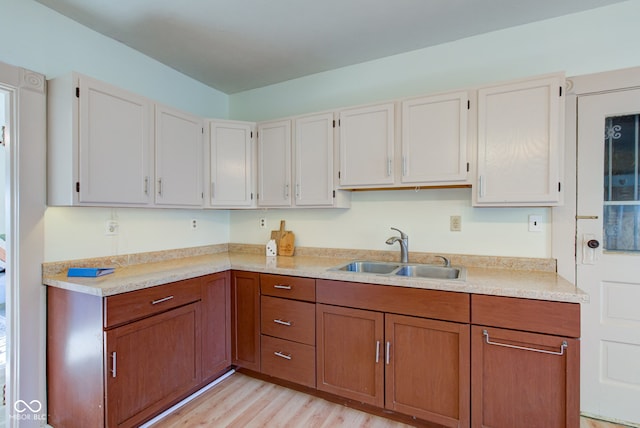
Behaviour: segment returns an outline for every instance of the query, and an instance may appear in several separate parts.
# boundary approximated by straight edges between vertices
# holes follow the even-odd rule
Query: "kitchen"
[[[76,70],[168,104],[208,117],[260,120],[416,94],[420,94],[562,70],[569,76],[639,65],[632,42],[638,31],[629,17],[638,16],[638,3],[633,1],[470,38],[436,47],[238,94],[227,95],[200,84],[33,2],[4,1],[2,6],[14,18],[2,27],[3,39],[16,41],[2,46],[0,60],[41,72],[53,77]],[[282,217],[296,233],[298,246],[387,250],[388,227],[396,226],[411,233],[413,251],[561,259],[551,235],[551,210],[547,208],[474,209],[470,205],[471,189],[418,190],[353,193],[350,210],[195,211],[85,208],[48,208],[45,215],[44,262],[191,247],[232,242],[262,245]],[[529,233],[526,226],[530,214],[541,215],[544,225],[542,233]],[[104,236],[104,222],[114,218],[120,223],[120,235]],[[449,215],[461,215],[463,232],[457,235],[448,230]],[[197,233],[185,230],[192,217],[200,221]],[[325,99],[326,87],[335,88],[333,99]],[[258,219],[266,217],[268,228],[260,229]],[[606,32],[594,31],[609,22]],[[113,64],[129,64],[128,70]],[[569,272],[574,268],[565,264],[564,269]],[[43,28],[60,30],[45,33]],[[406,203],[416,208],[406,211]],[[423,65],[410,67],[416,61]],[[331,229],[332,235],[322,232]]]

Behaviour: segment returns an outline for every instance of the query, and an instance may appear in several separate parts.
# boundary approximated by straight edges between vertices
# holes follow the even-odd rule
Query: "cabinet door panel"
[[[333,162],[334,154],[333,149],[334,145],[333,136],[333,113],[318,115],[296,119],[295,124],[295,174],[296,178],[295,189],[295,205],[300,206],[331,206],[333,202]]]
[[[258,206],[291,206],[291,120],[258,124],[258,157],[259,193]]]
[[[163,106],[156,105],[156,154],[155,201],[159,205],[198,207],[203,205],[202,188],[202,162],[203,144],[202,140],[203,130],[202,120],[198,117]]]
[[[111,330],[106,332],[107,350],[107,365],[105,375],[107,379],[107,404],[108,426],[135,426],[185,394],[198,385],[200,378],[201,347],[200,326],[200,303],[197,302]]]
[[[206,276],[202,280],[202,355],[202,371],[204,380],[217,374],[231,366],[231,296],[230,277],[229,272]]]
[[[442,183],[465,182],[467,177],[467,135],[468,95],[465,91],[456,93],[404,101],[402,105],[402,182],[410,184],[423,183]]]
[[[93,203],[146,204],[150,202],[151,159],[152,111],[151,103],[146,99],[94,80],[82,77],[80,81],[79,158],[80,202]]]
[[[384,382],[383,378],[384,368],[383,331],[383,313],[323,305],[316,305],[317,327],[317,389],[380,407],[384,404]]]
[[[469,377],[470,351],[470,330],[469,325],[396,315],[385,314],[385,341],[388,345],[389,354],[385,374],[386,393],[385,408],[451,427],[468,426],[470,417],[470,381]]]
[[[232,322],[232,361],[235,365],[260,372],[260,292],[259,273],[233,271],[231,276]]]
[[[340,112],[340,187],[353,187],[394,184],[394,174],[393,169],[395,108],[394,104],[382,104],[384,105],[350,109]]]
[[[210,188],[209,195],[210,205],[216,207],[251,207],[253,203],[253,161],[254,157],[253,150],[252,134],[253,124],[230,122],[216,122],[210,124],[209,160],[210,170],[209,184]]]
[[[569,427],[577,428],[579,424],[579,341],[574,339],[479,326],[472,326],[472,404],[473,426],[499,428],[516,426],[526,428],[546,427],[551,428]],[[506,344],[526,349],[501,346]],[[543,350],[551,353],[536,352],[532,350]],[[567,348],[562,350],[563,342],[567,343]],[[553,354],[562,351],[562,355]]]
[[[560,189],[563,146],[563,128],[564,118],[563,97],[559,94],[563,83],[560,75],[544,78],[480,89],[478,93],[478,188],[474,193],[477,205],[557,205],[560,200],[561,193]]]

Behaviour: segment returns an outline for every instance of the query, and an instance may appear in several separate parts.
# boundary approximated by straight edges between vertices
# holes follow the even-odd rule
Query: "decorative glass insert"
[[[607,117],[605,125],[604,152],[604,249],[611,251],[640,251],[640,184],[638,167],[640,134],[640,113],[626,116]]]

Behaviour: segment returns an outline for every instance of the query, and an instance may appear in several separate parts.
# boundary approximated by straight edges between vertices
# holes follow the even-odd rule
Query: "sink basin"
[[[353,261],[346,264],[331,268],[332,271],[337,271],[370,274],[405,277],[436,279],[459,280],[465,280],[466,272],[464,268],[460,267],[452,267],[424,264],[409,264],[375,261]]]
[[[428,265],[405,265],[396,271],[395,274],[401,276],[426,278],[443,279],[459,279],[461,274],[461,268]]]
[[[333,270],[352,272],[368,273],[375,274],[388,274],[399,268],[402,265],[395,263],[384,262],[366,261],[355,261],[347,264],[334,269]]]

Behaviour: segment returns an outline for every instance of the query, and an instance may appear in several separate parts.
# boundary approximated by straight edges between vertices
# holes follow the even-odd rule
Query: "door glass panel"
[[[638,163],[640,132],[640,114],[607,117],[605,127],[604,150],[604,249],[611,251],[640,251],[640,204]]]

